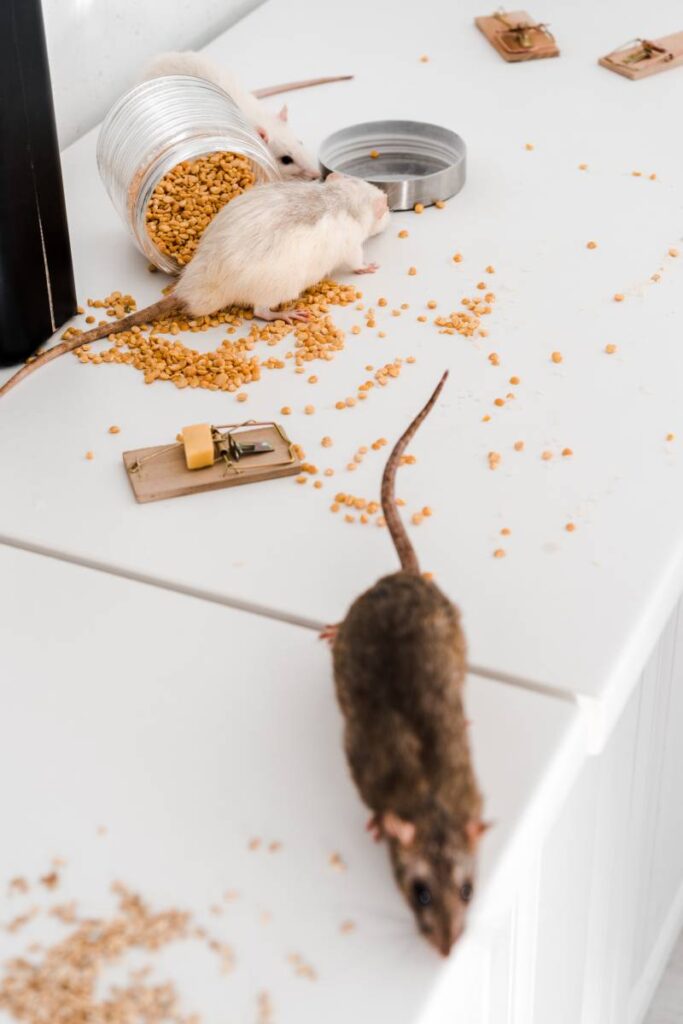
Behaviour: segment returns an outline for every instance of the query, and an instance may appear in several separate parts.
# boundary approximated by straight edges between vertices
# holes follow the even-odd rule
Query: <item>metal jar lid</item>
[[[321,146],[319,160],[324,176],[334,171],[368,180],[386,192],[391,210],[412,209],[417,202],[426,205],[449,198],[461,190],[466,178],[466,148],[463,139],[451,130],[429,123],[399,120],[384,120],[354,125],[331,134]]]

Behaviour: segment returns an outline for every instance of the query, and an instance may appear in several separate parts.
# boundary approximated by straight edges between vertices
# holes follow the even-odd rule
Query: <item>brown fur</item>
[[[416,916],[419,928],[442,953],[448,952],[464,926],[468,890],[473,884],[477,840],[481,831],[481,797],[473,771],[462,699],[466,667],[466,646],[457,609],[434,583],[419,576],[415,554],[396,512],[393,489],[396,464],[408,442],[433,405],[445,380],[445,375],[433,396],[393,449],[386,468],[382,496],[385,515],[405,569],[381,579],[353,603],[337,632],[333,649],[334,672],[338,700],[345,719],[345,747],[353,779],[380,828],[387,814],[415,827],[410,841],[387,833],[395,876]],[[428,887],[432,899],[425,907],[416,900],[416,884]]]

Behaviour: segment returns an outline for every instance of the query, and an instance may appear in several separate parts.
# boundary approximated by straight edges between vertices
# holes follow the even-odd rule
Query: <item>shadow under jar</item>
[[[141,251],[158,269],[177,275],[188,258],[174,256],[172,247],[157,244],[167,226],[160,226],[149,212],[164,204],[165,191],[169,189],[169,204],[177,208],[183,201],[181,192],[175,196],[171,194],[176,187],[193,190],[189,202],[203,201],[207,207],[217,207],[221,202],[222,187],[211,184],[211,175],[235,168],[235,195],[252,184],[280,180],[280,173],[269,151],[228,94],[217,86],[203,79],[187,76],[167,76],[144,82],[121,97],[105,117],[98,137],[97,160],[99,171],[110,198]],[[206,225],[195,224],[190,214],[183,232],[192,245]],[[191,168],[196,161],[206,176],[195,178]],[[211,189],[217,189],[219,194],[212,196]]]

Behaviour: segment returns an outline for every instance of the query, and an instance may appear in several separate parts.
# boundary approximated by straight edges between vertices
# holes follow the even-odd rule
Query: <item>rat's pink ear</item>
[[[376,219],[379,220],[384,216],[388,208],[388,201],[386,195],[378,196],[374,201],[374,214]]]
[[[385,835],[395,839],[403,846],[410,846],[414,842],[416,829],[414,824],[401,818],[393,812],[386,812],[382,817],[382,828]]]
[[[476,847],[483,834],[492,826],[492,822],[485,822],[479,819],[470,819],[465,826],[465,832],[468,842],[469,849],[473,851]]]
[[[288,107],[286,103],[280,110],[277,116],[282,122],[287,122],[288,118]]]
[[[258,134],[261,138],[267,145],[269,138],[268,133],[266,129],[260,126],[256,129]]]

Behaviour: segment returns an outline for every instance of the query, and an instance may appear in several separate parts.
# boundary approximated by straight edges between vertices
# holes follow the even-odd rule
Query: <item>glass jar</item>
[[[166,76],[143,82],[120,98],[105,117],[98,137],[97,158],[99,172],[112,201],[139,248],[149,261],[165,272],[177,274],[181,267],[172,257],[160,251],[146,229],[146,210],[153,192],[163,177],[179,163],[218,152],[230,152],[244,155],[250,161],[256,182],[279,180],[281,176],[276,163],[260,137],[248,123],[230,96],[219,87],[203,79],[187,76]]]

